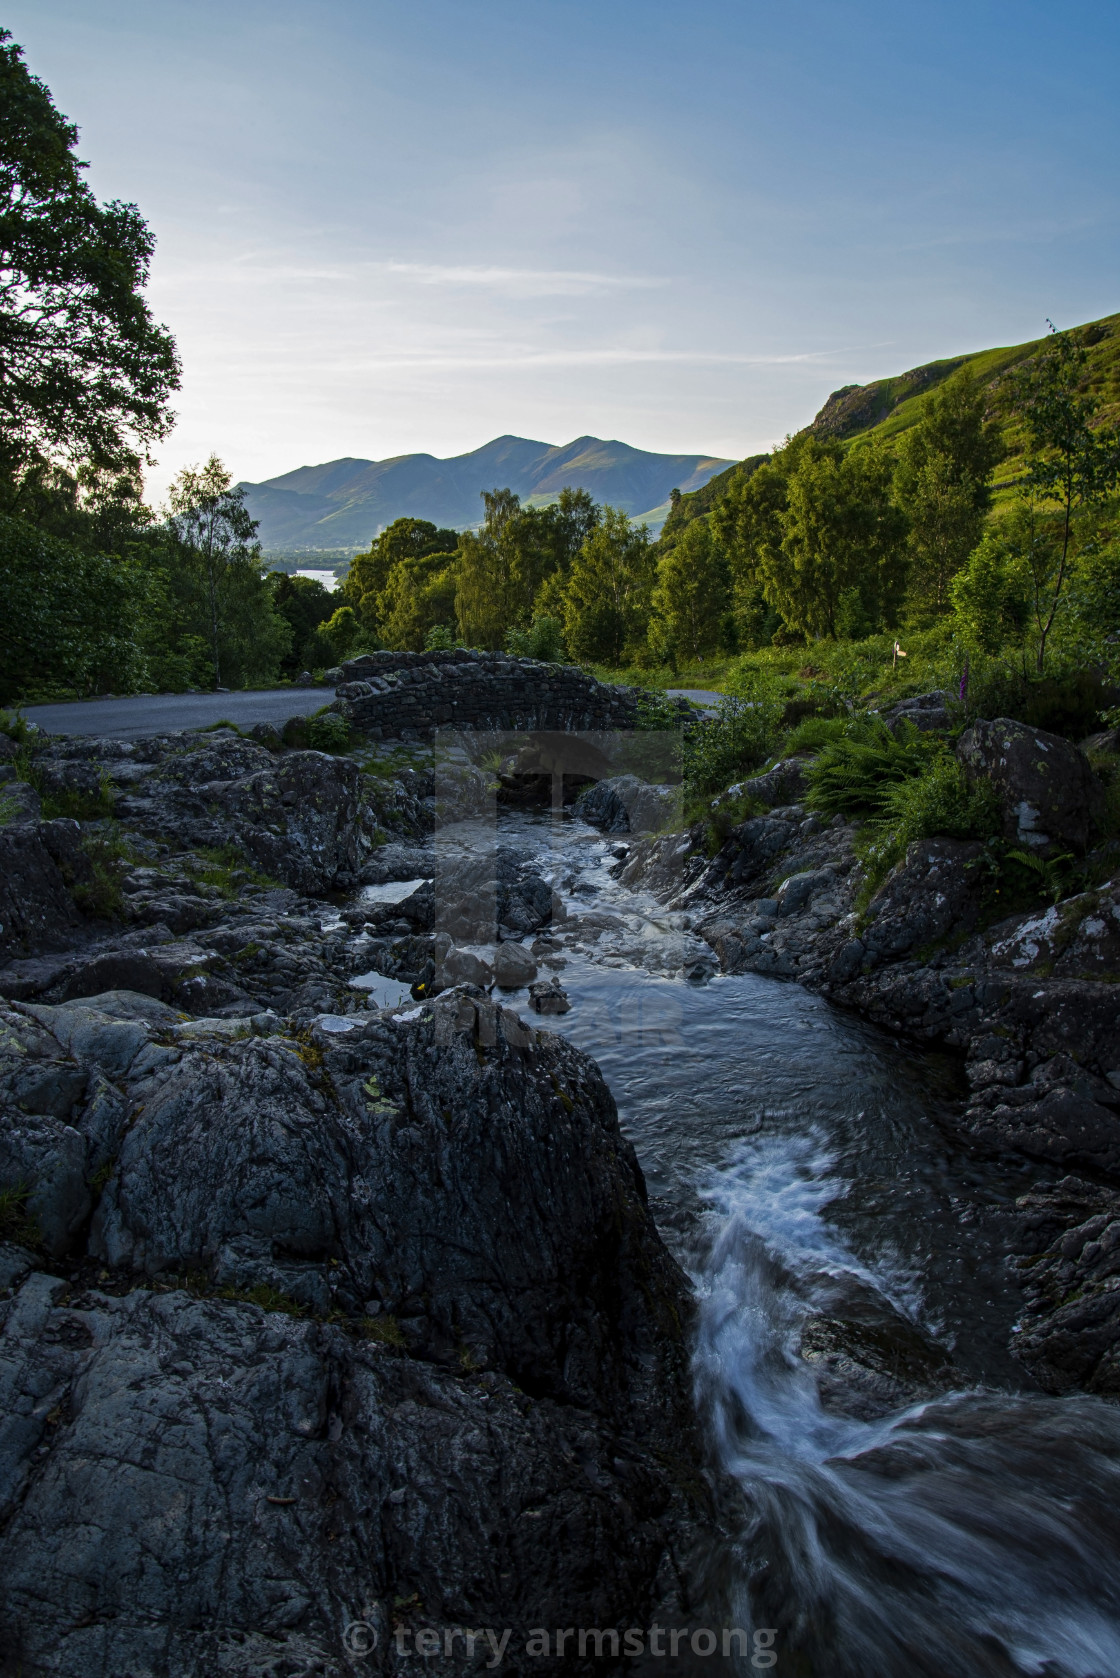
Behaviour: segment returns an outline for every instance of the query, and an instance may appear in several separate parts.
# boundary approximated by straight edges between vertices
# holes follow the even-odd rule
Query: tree
[[[1072,334],[1055,332],[1046,347],[1019,375],[1014,386],[1017,407],[1027,429],[1030,447],[1024,479],[1028,498],[1056,508],[1056,533],[1052,544],[1039,542],[1034,549],[1035,615],[1037,630],[1037,671],[1043,673],[1048,640],[1059,612],[1066,601],[1074,554],[1075,521],[1079,513],[1104,499],[1120,478],[1120,437],[1115,430],[1093,426],[1097,406],[1090,390],[1084,390],[1087,350]]]
[[[983,392],[968,368],[961,368],[929,397],[921,421],[903,435],[895,477],[895,495],[909,518],[910,593],[935,612],[949,608],[949,582],[977,545],[991,499],[991,474],[1004,452],[998,427],[985,421]]]
[[[564,638],[574,658],[618,666],[627,651],[646,639],[655,570],[648,531],[644,526],[634,527],[623,510],[607,506],[602,509],[602,519],[585,542],[573,564],[564,593]]]
[[[0,515],[0,590],[5,616],[4,634],[0,639],[0,702],[109,691],[128,692],[146,684],[150,674],[141,641],[144,617],[154,602],[145,573],[133,562],[77,551],[22,520]]]
[[[156,324],[143,297],[154,241],[136,206],[117,201],[99,205],[81,173],[87,166],[74,155],[79,131],[54,108],[48,88],[28,71],[8,31],[0,29],[0,494],[8,511],[17,511],[58,472],[91,480],[124,476],[135,480],[153,442],[165,435],[173,422],[167,404],[181,377],[174,342],[165,328]]]
[[[455,609],[461,635],[469,645],[491,648],[501,647],[507,630],[519,624],[532,599],[527,600],[523,576],[523,557],[515,532],[521,513],[519,496],[508,489],[482,493],[487,515],[480,533],[464,532],[459,539]]]
[[[586,491],[564,487],[556,502],[540,508],[523,508],[517,495],[508,489],[483,492],[486,520],[477,537],[467,532],[461,537],[457,613],[462,635],[473,644],[499,648],[510,631],[527,630],[534,618],[558,615],[560,595],[576,554],[598,523],[600,510]]]
[[[370,631],[380,634],[383,614],[381,599],[394,566],[405,560],[418,559],[437,553],[444,554],[455,550],[459,540],[457,531],[437,527],[430,521],[403,516],[394,521],[372,542],[368,550],[355,556],[341,585],[341,592]]]
[[[283,659],[283,667],[289,675],[294,675],[309,667],[304,650],[316,630],[330,618],[336,607],[336,596],[317,579],[273,571],[267,578],[276,612],[285,620],[291,631],[291,652]]]
[[[382,594],[382,636],[387,647],[403,650],[419,650],[425,646],[429,632],[437,627],[450,625],[455,617],[457,555],[445,552],[400,560],[393,568]]]
[[[806,433],[791,439],[764,464],[736,485],[713,515],[714,534],[729,547],[737,593],[746,600],[759,587],[766,601],[792,629],[808,636],[835,638],[857,619],[870,628],[894,616],[904,588],[907,519],[891,498],[891,463],[879,449],[858,446],[846,451],[838,441]]]
[[[201,468],[184,468],[171,486],[168,526],[182,571],[197,578],[204,622],[212,660],[214,687],[221,686],[223,670],[246,679],[267,676],[291,644],[289,627],[274,609],[273,595],[265,579],[259,544],[255,541],[257,526],[244,504],[244,491],[233,488],[230,473],[215,455]]]
[[[970,556],[967,564],[956,572],[949,585],[950,598],[967,646],[988,654],[998,653],[1009,641],[1019,641],[1032,612],[1033,578],[1029,560],[1023,550],[1025,534],[1029,545],[1030,534],[1014,528],[1001,534],[988,532]]]
[[[680,539],[657,563],[657,580],[652,597],[654,616],[650,629],[650,639],[665,655],[681,654],[688,660],[696,663],[719,646],[728,599],[728,573],[726,557],[704,518],[687,525]]]

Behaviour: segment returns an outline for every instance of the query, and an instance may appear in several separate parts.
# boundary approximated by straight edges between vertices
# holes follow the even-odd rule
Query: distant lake
[[[329,569],[313,569],[300,569],[295,572],[296,576],[308,578],[321,582],[328,591],[334,591],[338,585],[338,580],[334,571]]]

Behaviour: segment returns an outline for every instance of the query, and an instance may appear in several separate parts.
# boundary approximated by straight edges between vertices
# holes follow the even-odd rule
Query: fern
[[[903,722],[896,736],[879,718],[865,718],[850,723],[844,733],[823,743],[819,755],[807,772],[809,790],[806,800],[808,807],[824,815],[882,816],[889,808],[888,789],[898,783],[922,776],[946,749],[938,738],[921,734],[911,723]]]
[[[1022,850],[1014,849],[1006,851],[1006,860],[1014,862],[1028,869],[1037,879],[1039,891],[1055,904],[1077,887],[1077,866],[1072,853],[1065,852],[1046,858]]]

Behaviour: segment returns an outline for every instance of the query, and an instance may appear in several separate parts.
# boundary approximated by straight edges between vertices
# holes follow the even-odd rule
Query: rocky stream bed
[[[35,786],[9,782],[0,841],[0,1579],[0,1673],[115,1678],[371,1673],[755,1671],[800,1673],[1105,1675],[1120,1672],[1120,1412],[1120,1009],[1120,902],[1115,881],[1056,905],[988,925],[975,846],[939,839],[915,845],[861,913],[853,827],[805,810],[801,764],[784,765],[752,789],[760,807],[709,857],[698,832],[659,833],[670,796],[618,779],[564,809],[492,808],[493,775],[463,755],[439,775],[422,747],[338,759],[220,730],[135,741],[53,740],[33,752]],[[1093,792],[1072,756],[1057,803],[1008,787],[1009,821],[1067,843]],[[534,1630],[639,1629],[641,1653],[572,1648],[531,1653]],[[41,816],[49,798],[111,802],[114,822]],[[715,1628],[713,1651],[683,1632],[675,1656],[653,1646],[651,1626]],[[1008,729],[973,743],[997,778]]]

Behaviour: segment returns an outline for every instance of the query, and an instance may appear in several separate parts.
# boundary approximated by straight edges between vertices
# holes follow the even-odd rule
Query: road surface
[[[261,721],[280,726],[292,716],[312,714],[334,699],[334,688],[318,686],[224,693],[170,694],[146,695],[38,705],[24,708],[25,717],[48,733],[131,738],[193,728],[202,728],[224,719],[246,727]]]
[[[724,697],[723,694],[708,690],[688,689],[666,689],[668,697],[683,697],[705,708],[705,714],[713,714]]]
[[[291,688],[224,693],[171,694],[145,695],[38,705],[25,708],[23,714],[47,733],[132,738],[183,729],[201,728],[225,719],[246,727],[258,722],[270,722],[280,727],[289,717],[317,712],[334,697],[332,687]],[[713,709],[723,696],[707,690],[670,689],[668,694],[684,697]]]

